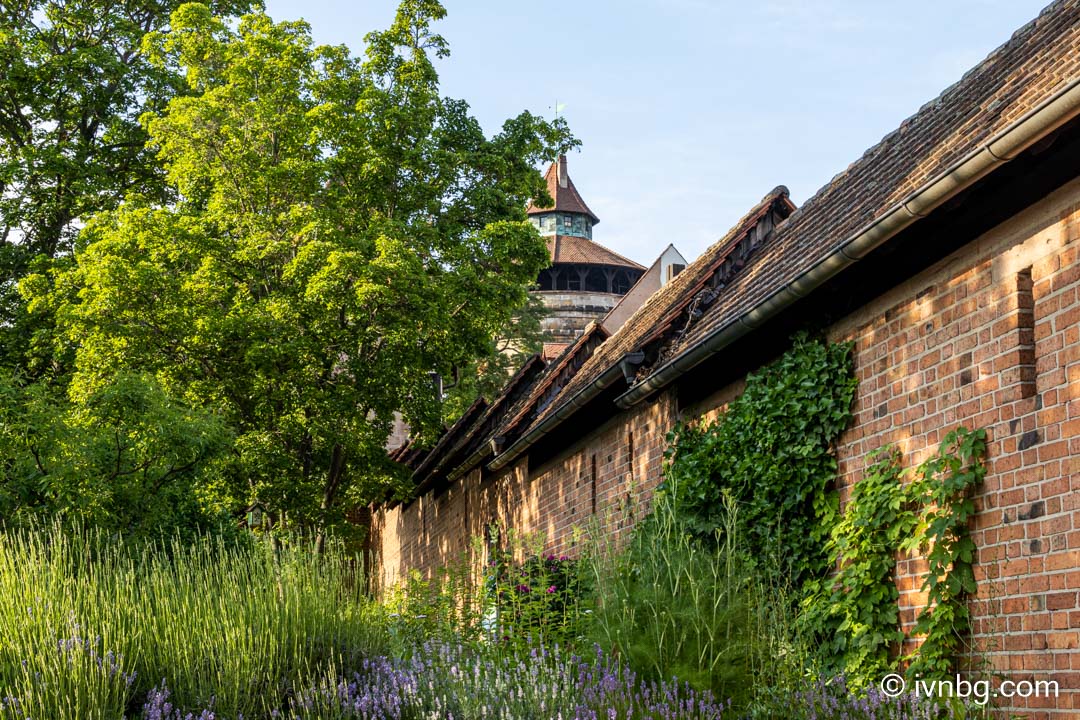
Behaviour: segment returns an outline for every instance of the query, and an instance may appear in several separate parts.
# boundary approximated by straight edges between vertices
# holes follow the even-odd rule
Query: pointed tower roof
[[[532,215],[556,211],[563,211],[588,215],[594,225],[598,223],[599,219],[587,206],[576,189],[567,172],[567,161],[565,155],[560,155],[558,159],[551,164],[545,174],[548,192],[554,201],[554,206],[540,207],[530,202],[527,208],[527,214]]]

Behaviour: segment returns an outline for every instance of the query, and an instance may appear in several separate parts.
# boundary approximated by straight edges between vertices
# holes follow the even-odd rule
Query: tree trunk
[[[320,507],[320,525],[317,532],[315,547],[316,553],[320,554],[324,552],[329,511],[333,506],[344,472],[344,453],[341,445],[335,444],[333,448],[330,466],[327,473],[327,478]]]

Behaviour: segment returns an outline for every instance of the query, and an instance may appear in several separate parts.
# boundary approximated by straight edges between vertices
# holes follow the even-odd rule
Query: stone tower
[[[593,227],[600,221],[583,201],[568,174],[565,155],[560,155],[557,161],[552,163],[545,175],[548,192],[555,204],[543,208],[531,203],[526,210],[531,220],[546,240],[552,265],[540,273],[536,291],[548,310],[543,326],[546,338],[545,355],[553,355],[577,338],[591,321],[600,322],[646,271],[644,267],[592,241]]]

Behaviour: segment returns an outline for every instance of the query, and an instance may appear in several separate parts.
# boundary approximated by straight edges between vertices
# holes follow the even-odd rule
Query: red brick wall
[[[927,457],[948,430],[960,424],[987,429],[989,473],[977,499],[978,515],[974,523],[979,591],[973,602],[975,639],[994,667],[1014,679],[1052,679],[1061,684],[1061,698],[1014,700],[1011,707],[1041,720],[1072,718],[1080,708],[1080,344],[1080,180],[1057,191],[908,282],[889,291],[831,328],[830,340],[853,340],[859,385],[854,424],[838,443],[842,497],[861,476],[867,452],[890,442],[899,445],[909,467]],[[575,529],[592,518],[593,462],[595,458],[597,511],[611,533],[620,534],[624,503],[639,515],[660,477],[664,437],[679,413],[671,396],[663,393],[653,404],[642,404],[592,432],[555,460],[530,470],[525,459],[511,470],[481,483],[477,470],[440,498],[423,497],[407,507],[375,513],[374,536],[382,554],[381,579],[392,584],[409,567],[426,573],[466,549],[468,537],[481,535],[484,523],[496,519],[524,533],[541,532],[548,552],[571,552]],[[918,591],[925,565],[920,558],[903,558],[898,567],[903,622],[909,627],[925,599]],[[709,398],[683,398],[684,416],[710,416],[742,389],[737,383]]]
[[[666,394],[655,402],[642,405],[594,432],[575,447],[530,472],[527,456],[502,473],[482,479],[480,470],[473,470],[439,495],[429,493],[409,504],[375,511],[372,522],[373,546],[378,554],[378,581],[382,587],[390,587],[415,569],[428,579],[436,569],[468,558],[475,562],[473,538],[484,538],[486,526],[494,522],[520,536],[536,535],[545,553],[572,553],[576,542],[594,517],[606,531],[618,538],[632,517],[640,517],[660,477],[665,435],[674,423],[674,406]]]
[[[894,289],[831,329],[832,340],[853,339],[859,387],[855,421],[839,446],[843,489],[859,480],[868,451],[892,442],[905,452],[905,464],[912,467],[933,451],[947,431],[959,424],[988,430],[988,473],[977,499],[973,538],[979,550],[976,572],[980,590],[972,603],[976,644],[997,671],[1009,672],[1012,679],[1056,679],[1064,693],[1059,699],[1014,700],[1012,707],[1035,718],[1071,718],[1080,707],[1080,471],[1080,242],[1080,182],[1073,182],[902,286]],[[918,590],[926,564],[919,558],[906,558],[897,567],[903,623],[910,625],[926,599]],[[1036,710],[1057,707],[1051,715]]]

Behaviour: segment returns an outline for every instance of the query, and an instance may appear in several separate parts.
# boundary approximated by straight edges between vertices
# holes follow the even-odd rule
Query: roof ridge
[[[580,387],[581,383],[598,376],[596,366],[607,367],[618,362],[623,354],[640,349],[650,342],[676,318],[680,315],[698,291],[697,285],[706,283],[730,256],[738,241],[745,237],[780,200],[792,207],[787,187],[780,185],[773,189],[756,204],[718,241],[711,246],[668,283],[650,296],[625,323],[599,345],[560,392],[560,398],[573,387]],[[530,422],[530,427],[563,406],[566,402],[552,402]],[[658,311],[659,318],[649,320],[649,313]],[[716,254],[710,261],[703,262],[709,254]],[[637,335],[631,335],[637,329]]]
[[[500,431],[506,431],[518,426],[528,414],[531,406],[537,402],[580,349],[588,344],[594,334],[599,333],[604,336],[596,349],[598,350],[609,338],[602,325],[594,320],[590,322],[579,336],[555,359],[550,362],[537,377],[533,386],[523,397],[521,402],[515,404],[506,415],[511,418],[500,425]],[[582,363],[575,373],[580,372],[591,357],[595,354],[595,350]],[[543,413],[539,410],[537,416]]]
[[[659,304],[663,299],[678,293],[686,285],[696,284],[706,280],[716,270],[712,266],[721,264],[726,256],[724,249],[743,235],[778,199],[790,197],[787,186],[779,185],[768,193],[733,225],[725,235],[711,245],[700,255],[688,264],[687,269],[713,252],[717,255],[708,264],[708,268],[700,276],[695,272],[681,272],[663,287],[651,295],[623,324],[608,340],[616,338],[626,329],[631,327],[638,316],[646,314],[651,305]],[[654,328],[662,323],[658,321],[653,323]]]
[[[742,296],[718,301],[680,343],[674,358],[725,323],[732,322],[738,311],[777,291],[777,286],[827,257],[848,236],[886,214],[911,193],[1017,121],[1080,76],[1080,0],[1059,0],[1049,5],[984,58],[879,141],[818,189],[777,230],[775,243],[753,262],[760,268],[752,288],[744,281],[737,281]]]
[[[898,126],[888,132],[850,163],[813,192],[792,216],[792,220],[810,209],[824,192],[835,185],[864,161],[882,152],[932,112],[949,102],[955,94],[968,89],[973,77],[991,69],[997,60],[1015,46],[1023,44],[1044,18],[1061,11],[1065,6],[1077,4],[1077,0],[1056,0],[1043,8],[1034,18],[1017,29],[1003,42],[988,52],[986,56],[965,71],[959,78],[942,89],[938,94],[919,106],[917,110],[903,119]]]

